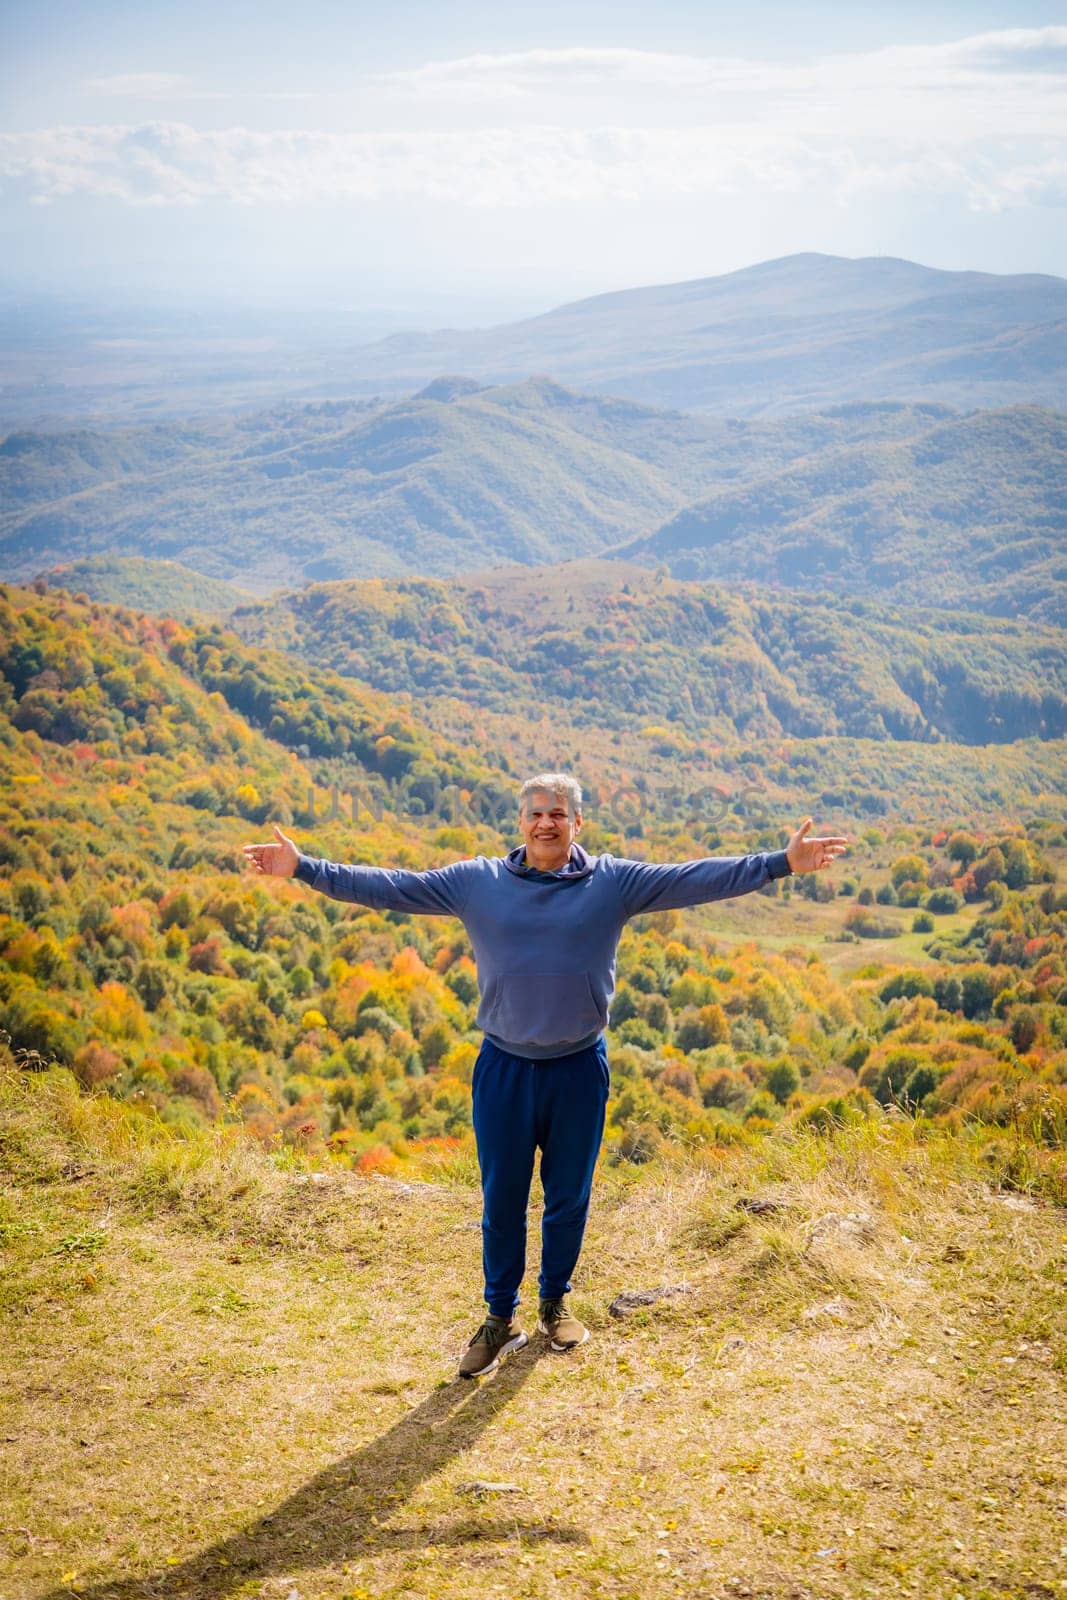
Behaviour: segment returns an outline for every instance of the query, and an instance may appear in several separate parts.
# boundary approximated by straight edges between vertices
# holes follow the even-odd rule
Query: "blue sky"
[[[0,255],[5,286],[264,305],[393,306],[438,320],[487,321],[606,289],[705,276],[796,251],[906,256],[938,267],[1067,272],[1067,25],[1063,6],[912,3],[837,5],[678,3],[465,4],[239,3],[6,0],[0,10]]]

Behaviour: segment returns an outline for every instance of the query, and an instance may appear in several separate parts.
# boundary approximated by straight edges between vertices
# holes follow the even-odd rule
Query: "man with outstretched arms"
[[[543,773],[522,783],[517,822],[523,843],[503,857],[477,857],[423,872],[336,863],[302,854],[275,824],[275,843],[244,846],[244,855],[259,873],[298,879],[330,897],[382,910],[451,915],[462,920],[474,948],[480,995],[477,1023],[484,1035],[472,1078],[473,1121],[483,1190],[483,1261],[487,1315],[462,1357],[460,1374],[474,1379],[495,1370],[501,1357],[529,1342],[516,1317],[525,1265],[527,1208],[536,1152],[540,1149],[544,1202],[538,1329],[557,1351],[569,1350],[589,1337],[566,1303],[586,1224],[593,1173],[603,1132],[609,1075],[604,1031],[615,986],[616,947],[626,920],[641,913],[686,907],[752,892],[773,879],[827,867],[848,845],[845,837],[808,838],[813,818],[805,818],[784,850],[663,865],[587,853],[577,841],[582,825],[580,785],[566,773]]]

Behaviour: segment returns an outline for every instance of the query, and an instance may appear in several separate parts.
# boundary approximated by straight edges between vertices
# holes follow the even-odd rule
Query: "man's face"
[[[548,871],[557,870],[567,864],[572,843],[580,831],[582,817],[580,812],[571,813],[566,795],[554,795],[546,791],[533,791],[526,799],[519,813],[519,826],[525,845],[527,863],[533,867]]]

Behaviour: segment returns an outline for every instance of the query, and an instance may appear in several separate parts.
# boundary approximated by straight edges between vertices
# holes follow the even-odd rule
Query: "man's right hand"
[[[276,823],[273,827],[276,842],[259,845],[251,844],[243,846],[243,854],[255,870],[264,875],[291,877],[295,872],[299,859],[299,852],[293,841],[283,834]]]

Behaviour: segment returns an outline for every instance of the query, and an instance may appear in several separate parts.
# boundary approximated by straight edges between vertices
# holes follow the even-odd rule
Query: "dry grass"
[[[536,1338],[489,1383],[452,1382],[455,1362],[479,1315],[479,1196],[469,1183],[407,1184],[285,1170],[260,1152],[213,1135],[182,1143],[111,1102],[87,1098],[59,1071],[25,1077],[0,1069],[0,1242],[3,1246],[2,1600],[75,1594],[100,1597],[376,1597],[751,1596],[812,1600],[905,1594],[924,1600],[1005,1600],[1063,1595],[1067,1334],[1063,1317],[1067,1213],[1041,1198],[993,1190],[967,1146],[889,1122],[723,1150],[704,1163],[602,1175],[574,1299],[595,1336],[569,1358],[547,1355]],[[618,1320],[607,1309],[620,1289],[668,1287],[686,1291]]]

